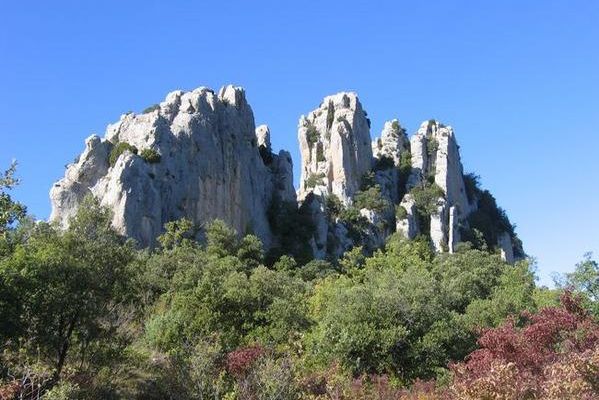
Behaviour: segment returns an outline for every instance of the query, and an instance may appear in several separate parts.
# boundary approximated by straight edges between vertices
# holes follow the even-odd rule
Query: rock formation
[[[301,177],[299,193],[300,200],[304,198],[307,193],[312,192],[323,195],[334,194],[345,204],[349,204],[353,196],[359,189],[362,177],[371,169],[372,155],[369,128],[370,123],[355,93],[347,93],[343,92],[324,99],[319,108],[300,118],[298,135],[302,160]]]
[[[409,141],[398,120],[386,121],[380,137],[371,142],[371,152],[365,149],[365,140],[369,135],[369,122],[355,94],[341,93],[324,99],[319,108],[300,120],[298,133],[302,158],[299,200],[308,199],[316,231],[313,237],[313,246],[316,256],[335,259],[352,246],[361,245],[368,252],[382,246],[389,235],[397,230],[410,240],[420,235],[428,236],[436,252],[454,252],[461,239],[462,230],[477,235],[489,232],[473,233],[469,221],[470,215],[478,209],[478,197],[468,198],[458,145],[452,128],[433,120],[425,121]],[[501,231],[493,241],[485,246],[500,249],[503,258],[510,262],[514,260],[514,252],[522,254],[521,249],[515,249],[512,240],[513,233]],[[340,199],[342,211],[331,212],[328,206],[332,196]],[[511,231],[509,221],[504,228]],[[499,209],[491,211],[501,214]],[[345,120],[354,122],[346,125]]]
[[[268,209],[274,195],[295,201],[290,155],[286,151],[276,155],[271,154],[268,128],[260,127],[256,132],[252,110],[246,100],[244,89],[227,85],[218,94],[203,87],[190,92],[174,91],[152,111],[139,115],[131,113],[122,116],[118,122],[108,126],[104,139],[94,136],[87,139],[85,150],[77,162],[68,166],[65,177],[54,185],[50,194],[53,208],[51,219],[66,225],[85,195],[91,193],[114,212],[113,224],[119,232],[135,239],[143,246],[152,245],[166,222],[183,217],[202,223],[215,218],[222,218],[240,232],[255,232],[269,246],[273,239],[267,216]]]
[[[453,252],[460,239],[458,226],[465,221],[474,205],[469,204],[466,193],[458,146],[452,128],[432,120],[423,123],[417,132],[411,139],[411,152],[412,170],[407,185],[407,190],[434,184],[440,189],[437,207],[437,211],[430,216],[430,237],[436,250]],[[412,226],[405,228],[406,221],[401,221],[401,229],[410,239],[421,232],[414,217],[413,196],[407,196],[401,204],[408,212],[407,224]]]
[[[268,125],[255,126],[253,113],[242,88],[226,86],[217,93],[204,87],[188,92],[174,91],[164,101],[140,114],[129,113],[107,128],[104,138],[92,136],[85,141],[85,149],[77,161],[69,165],[65,175],[51,190],[52,220],[66,226],[87,194],[92,194],[113,211],[113,226],[122,234],[136,239],[140,246],[152,246],[166,222],[185,217],[201,224],[220,217],[240,233],[253,232],[261,238],[266,248],[277,249],[279,254],[306,249],[315,257],[337,259],[352,247],[361,246],[367,253],[383,246],[387,237],[396,231],[409,239],[425,234],[437,252],[454,252],[460,241],[468,241],[478,247],[496,249],[509,262],[523,255],[521,246],[508,219],[489,193],[479,188],[475,176],[464,175],[457,143],[452,128],[431,120],[423,123],[410,140],[397,119],[386,122],[379,138],[371,141],[370,122],[356,94],[343,92],[325,98],[317,109],[300,118],[298,132],[301,157],[301,177],[297,194],[294,189],[292,161],[289,152],[273,153]]]

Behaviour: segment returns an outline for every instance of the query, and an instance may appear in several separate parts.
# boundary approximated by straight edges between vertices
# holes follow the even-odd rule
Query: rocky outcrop
[[[332,194],[336,196],[345,204],[350,204],[354,194],[359,190],[362,178],[372,167],[372,153],[369,130],[370,124],[366,114],[355,93],[342,93],[326,97],[318,108],[300,119],[298,136],[302,158],[299,194],[299,200],[303,199],[308,193],[313,192],[324,196]]]
[[[410,139],[411,149],[412,171],[408,180],[407,191],[417,187],[426,187],[433,184],[441,190],[437,203],[437,211],[426,217],[430,219],[430,230],[429,235],[436,250],[453,252],[460,239],[458,226],[464,222],[475,205],[470,204],[467,198],[463,176],[463,169],[460,158],[458,145],[452,128],[439,123],[433,120],[423,122],[417,133]],[[418,226],[405,230],[412,232],[412,236],[420,232]]]
[[[369,120],[356,94],[345,92],[326,97],[317,109],[300,118],[298,132],[301,157],[301,176],[297,195],[293,185],[293,167],[290,154],[283,150],[276,154],[272,152],[271,133],[267,125],[255,126],[253,113],[242,88],[226,86],[217,93],[204,87],[188,92],[174,91],[164,101],[141,114],[128,113],[107,128],[104,138],[92,136],[86,140],[84,151],[51,190],[52,220],[66,226],[86,195],[91,194],[113,211],[113,226],[122,234],[136,239],[140,246],[152,246],[166,222],[185,217],[201,225],[215,218],[222,219],[241,233],[253,232],[261,238],[265,246],[278,254],[311,252],[314,257],[336,259],[357,245],[369,253],[383,246],[387,237],[396,231],[410,239],[425,234],[437,252],[454,252],[460,241],[467,240],[477,246],[495,249],[509,262],[523,256],[521,244],[506,216],[489,193],[478,188],[475,177],[464,176],[457,142],[452,128],[432,120],[424,122],[410,140],[397,119],[386,122],[380,136],[371,142]]]
[[[406,159],[410,157],[410,145],[405,130],[400,124],[398,120],[394,120],[385,122],[380,138],[376,138],[372,143],[372,150],[374,158],[374,169],[376,182],[380,185],[382,193],[391,203],[396,204],[400,201],[403,193],[405,182],[401,182],[400,175],[403,160],[407,166]]]
[[[108,126],[104,139],[94,135],[86,141],[86,149],[76,162],[68,166],[65,176],[51,188],[52,211],[51,220],[66,225],[85,195],[90,193],[113,211],[113,225],[122,234],[136,239],[141,246],[152,245],[166,222],[184,217],[201,224],[216,218],[223,219],[241,233],[255,232],[268,247],[274,239],[268,222],[267,213],[274,195],[289,201],[295,201],[291,157],[286,151],[275,155],[271,153],[268,127],[259,127],[256,132],[252,110],[246,100],[244,89],[227,85],[217,93],[204,87],[188,92],[177,91],[170,93],[162,103],[153,110],[139,115],[131,113],[122,116],[118,122]]]

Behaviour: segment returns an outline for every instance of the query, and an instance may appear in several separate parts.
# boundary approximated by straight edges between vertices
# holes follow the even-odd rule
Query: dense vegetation
[[[90,196],[64,231],[46,223],[29,221],[23,208],[7,194],[15,183],[13,167],[0,181],[0,390],[1,399],[33,398],[58,399],[574,399],[591,399],[599,396],[598,264],[589,256],[560,281],[564,289],[550,290],[536,287],[530,261],[506,265],[498,255],[463,244],[456,254],[434,254],[427,239],[408,241],[396,235],[389,238],[385,248],[368,257],[357,247],[336,263],[309,259],[293,240],[294,228],[304,226],[302,211],[289,212],[284,202],[272,208],[272,220],[288,217],[277,225],[286,239],[276,255],[265,255],[260,240],[251,234],[242,237],[219,220],[200,230],[188,220],[170,221],[154,250],[139,250],[111,229],[111,215]],[[334,210],[338,203],[332,198],[327,206]]]

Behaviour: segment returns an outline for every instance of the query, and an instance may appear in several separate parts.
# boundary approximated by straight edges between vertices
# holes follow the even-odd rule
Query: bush
[[[317,174],[313,173],[309,175],[310,176],[306,179],[305,186],[307,188],[313,188],[319,185],[323,185],[324,184],[323,179],[325,176],[325,173],[321,173]]]
[[[495,199],[488,190],[483,190],[477,195],[478,199],[478,209],[468,216],[468,222],[471,230],[475,229],[482,233],[488,248],[492,249],[496,247],[499,236],[506,231],[512,238],[515,238],[514,228],[503,209],[498,206]]]
[[[367,190],[372,187],[373,187],[377,184],[376,179],[376,177],[374,171],[368,171],[361,177],[360,184],[360,190],[363,191]]]
[[[407,218],[408,217],[408,213],[404,206],[400,206],[402,205],[397,205],[396,208],[396,219],[399,220],[403,220]]]
[[[314,144],[317,143],[320,137],[320,134],[312,122],[307,122],[306,129],[306,139],[310,147]]]
[[[399,177],[399,198],[403,198],[405,194],[406,188],[407,183],[412,170],[411,154],[409,150],[403,150],[400,154]]]
[[[335,112],[334,105],[332,101],[329,101],[327,112],[327,130],[330,130],[332,126],[334,120],[334,116]]]
[[[386,170],[395,167],[393,159],[387,156],[381,156],[381,158],[376,159],[374,169],[376,171]]]
[[[149,148],[142,150],[140,156],[147,162],[152,164],[153,163],[159,163],[161,160],[161,156],[156,150]]]
[[[393,120],[391,126],[394,136],[398,136],[401,134],[405,133],[405,129],[402,128],[397,120]]]
[[[438,204],[440,198],[444,197],[444,192],[436,183],[428,184],[428,183],[422,186],[416,186],[410,191],[416,207],[419,213],[425,216],[437,215],[438,210]]]
[[[326,161],[326,158],[324,156],[323,148],[321,144],[319,144],[318,146],[317,144],[316,158],[317,162],[321,162]]]
[[[430,157],[431,156],[434,154],[435,154],[439,147],[439,145],[438,141],[434,138],[429,138],[429,139],[427,143],[427,153]]]
[[[155,104],[151,106],[150,106],[143,110],[143,114],[151,113],[152,112],[160,109],[160,105],[159,104]]]
[[[382,212],[386,210],[389,206],[389,202],[382,196],[380,186],[378,185],[374,185],[366,190],[357,192],[354,197],[354,202],[355,206],[359,209],[364,209],[372,210],[378,212]]]
[[[464,174],[463,178],[465,186],[466,194],[469,202],[471,203],[477,200],[477,198],[480,192],[480,176],[473,173]]]
[[[138,154],[138,150],[136,147],[125,142],[117,142],[113,147],[110,153],[109,158],[109,162],[110,166],[115,166],[116,162],[120,156],[122,154],[126,151],[130,151],[134,154]]]
[[[599,392],[599,325],[581,306],[579,301],[566,292],[562,297],[560,307],[548,307],[535,314],[524,313],[520,316],[526,321],[523,327],[518,327],[513,319],[497,328],[485,330],[478,341],[480,348],[469,355],[466,362],[452,366],[455,377],[450,389],[455,398],[554,399],[591,399],[596,397]]]
[[[333,194],[329,194],[325,199],[325,208],[328,216],[333,220],[334,220],[340,216],[345,207],[338,197]]]

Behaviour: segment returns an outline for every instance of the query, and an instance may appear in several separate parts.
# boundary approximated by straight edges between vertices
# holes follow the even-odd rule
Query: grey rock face
[[[362,177],[371,169],[372,159],[372,153],[368,121],[365,113],[355,93],[347,93],[343,92],[325,98],[319,108],[300,118],[298,135],[302,159],[299,195],[300,201],[310,192],[323,195],[334,194],[345,204],[350,204],[353,196],[359,189]]]
[[[397,119],[385,122],[380,138],[375,139],[372,143],[372,152],[374,157],[379,160],[386,157],[393,161],[394,165],[399,166],[402,153],[409,150],[409,142],[405,131]]]
[[[122,234],[136,239],[141,246],[152,246],[166,222],[185,217],[201,225],[216,218],[222,219],[242,234],[252,231],[261,238],[266,248],[281,248],[285,241],[272,232],[268,217],[271,206],[285,204],[284,210],[295,210],[312,220],[302,237],[310,237],[309,244],[315,257],[337,259],[354,246],[361,246],[369,252],[383,246],[387,237],[397,231],[411,240],[422,233],[427,235],[437,252],[453,252],[460,241],[460,229],[469,228],[468,217],[477,210],[478,198],[468,199],[458,145],[452,128],[433,121],[424,122],[410,140],[397,119],[386,122],[380,136],[371,142],[369,121],[356,94],[343,92],[325,98],[317,109],[300,118],[298,132],[301,157],[301,178],[297,195],[293,183],[293,163],[288,151],[273,153],[268,125],[255,126],[253,113],[242,88],[225,86],[217,94],[204,86],[189,92],[173,91],[152,111],[142,114],[126,113],[115,123],[108,126],[104,138],[92,136],[85,141],[85,150],[51,189],[52,213],[50,219],[66,226],[86,195],[91,194],[113,212],[113,225]],[[498,235],[495,247],[506,261],[511,262],[522,254],[521,244],[513,232]],[[442,193],[431,206],[435,211],[425,220],[422,201],[414,190],[432,187]]]
[[[66,225],[86,193],[91,193],[114,212],[113,224],[119,232],[135,239],[143,246],[152,245],[155,239],[162,231],[164,223],[184,216],[198,223],[204,223],[216,218],[223,219],[241,233],[254,232],[269,246],[273,238],[267,217],[268,208],[275,194],[289,201],[295,201],[293,183],[291,158],[287,152],[263,158],[258,146],[270,147],[268,127],[260,127],[256,133],[252,109],[246,101],[244,89],[227,85],[217,94],[210,89],[202,87],[190,92],[175,91],[169,94],[156,110],[145,114],[126,114],[116,123],[108,126],[105,138],[91,137],[86,142],[86,148],[77,162],[68,166],[66,174],[51,190],[52,211],[51,220]],[[109,165],[110,152],[120,141],[136,147],[139,154],[126,151],[121,154],[113,165]],[[141,158],[142,150],[150,149],[160,154],[160,162],[151,163]]]
[[[500,250],[501,257],[505,262],[510,263],[515,263],[514,248],[510,235],[506,232],[505,232],[499,236],[497,244]]]
[[[440,198],[437,213],[431,216],[430,227],[430,236],[436,250],[453,252],[460,239],[458,226],[463,224],[470,213],[476,207],[468,202],[463,176],[463,168],[460,160],[459,149],[452,128],[431,120],[423,123],[417,132],[411,139],[412,171],[408,181],[408,189],[423,185],[432,180],[444,193],[444,198]],[[402,230],[409,232],[414,232],[418,229],[409,227]],[[409,219],[406,223],[412,223]]]
[[[417,213],[415,203],[411,195],[412,194],[406,194],[399,205],[403,215],[401,215],[397,218],[396,227],[396,231],[400,233],[405,237],[409,239],[414,239],[420,232],[418,224]]]

